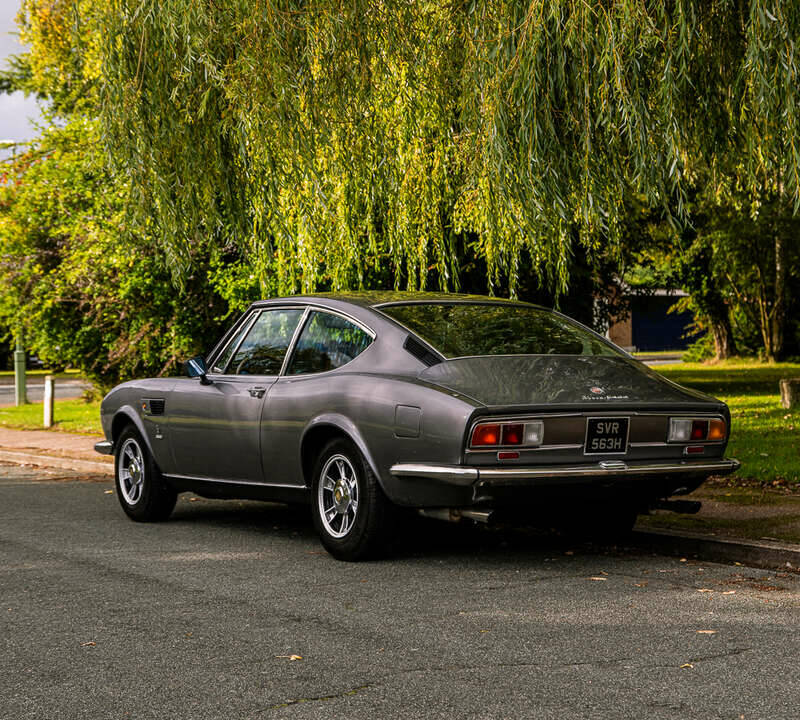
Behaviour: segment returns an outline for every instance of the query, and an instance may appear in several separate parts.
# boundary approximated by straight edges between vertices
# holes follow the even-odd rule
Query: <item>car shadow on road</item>
[[[401,514],[391,547],[383,561],[412,561],[416,559],[480,557],[487,559],[516,561],[527,556],[541,559],[555,555],[594,554],[600,556],[629,554],[630,548],[588,542],[550,528],[515,525],[488,526],[465,520],[458,523],[450,523],[421,517],[411,512]],[[312,523],[310,509],[306,506],[253,501],[217,500],[182,496],[169,522],[229,529],[261,537],[271,536],[306,545],[319,543]]]

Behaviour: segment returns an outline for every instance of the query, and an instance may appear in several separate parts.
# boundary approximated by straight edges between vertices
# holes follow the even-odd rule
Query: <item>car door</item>
[[[262,445],[261,450],[265,475],[277,467],[284,468],[282,482],[288,485],[304,485],[304,479],[299,460],[301,437],[310,420],[323,412],[338,413],[345,411],[345,401],[334,371],[348,364],[368,348],[375,336],[373,331],[335,312],[319,309],[310,309],[293,349],[284,374],[271,388],[262,412]]]
[[[261,462],[260,423],[262,408],[270,388],[279,376],[287,352],[304,312],[304,308],[296,307],[267,308],[254,311],[214,361],[208,375],[208,385],[195,378],[178,380],[171,394],[169,413],[169,436],[173,457],[175,475],[212,480],[259,483],[264,481]]]

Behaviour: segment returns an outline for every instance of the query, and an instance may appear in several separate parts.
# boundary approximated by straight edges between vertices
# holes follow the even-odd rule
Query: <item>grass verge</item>
[[[730,481],[734,485],[757,485],[800,492],[800,409],[786,410],[780,404],[779,379],[800,376],[800,363],[782,363],[768,364],[750,360],[737,359],[715,364],[689,363],[659,366],[654,368],[675,382],[710,394],[726,402],[731,410],[732,418],[731,437],[727,453],[741,460],[743,467]]]
[[[51,430],[77,433],[102,434],[100,422],[100,401],[87,402],[82,399],[65,399],[54,401],[54,419],[55,423]],[[0,426],[14,429],[39,430],[43,429],[43,403],[32,403],[24,405],[0,408]]]

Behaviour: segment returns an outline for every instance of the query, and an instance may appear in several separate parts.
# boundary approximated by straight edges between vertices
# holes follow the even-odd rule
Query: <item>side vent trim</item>
[[[142,407],[144,414],[154,416],[163,415],[165,411],[165,399],[161,398],[155,398],[151,399],[142,399]]]
[[[413,336],[409,335],[406,339],[403,346],[405,350],[429,367],[440,363],[441,359],[438,357]]]

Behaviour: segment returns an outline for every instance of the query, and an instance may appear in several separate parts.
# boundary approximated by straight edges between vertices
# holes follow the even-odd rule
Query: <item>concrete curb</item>
[[[113,477],[114,468],[112,463],[91,461],[72,458],[46,455],[34,453],[5,450],[0,450],[0,461],[4,461],[22,465],[34,465],[52,468],[67,469],[82,472],[107,475]]]
[[[768,541],[713,537],[701,533],[679,532],[657,529],[635,530],[631,539],[635,546],[663,554],[675,556],[696,558],[713,562],[738,563],[748,566],[776,570],[800,571],[800,546]]]

